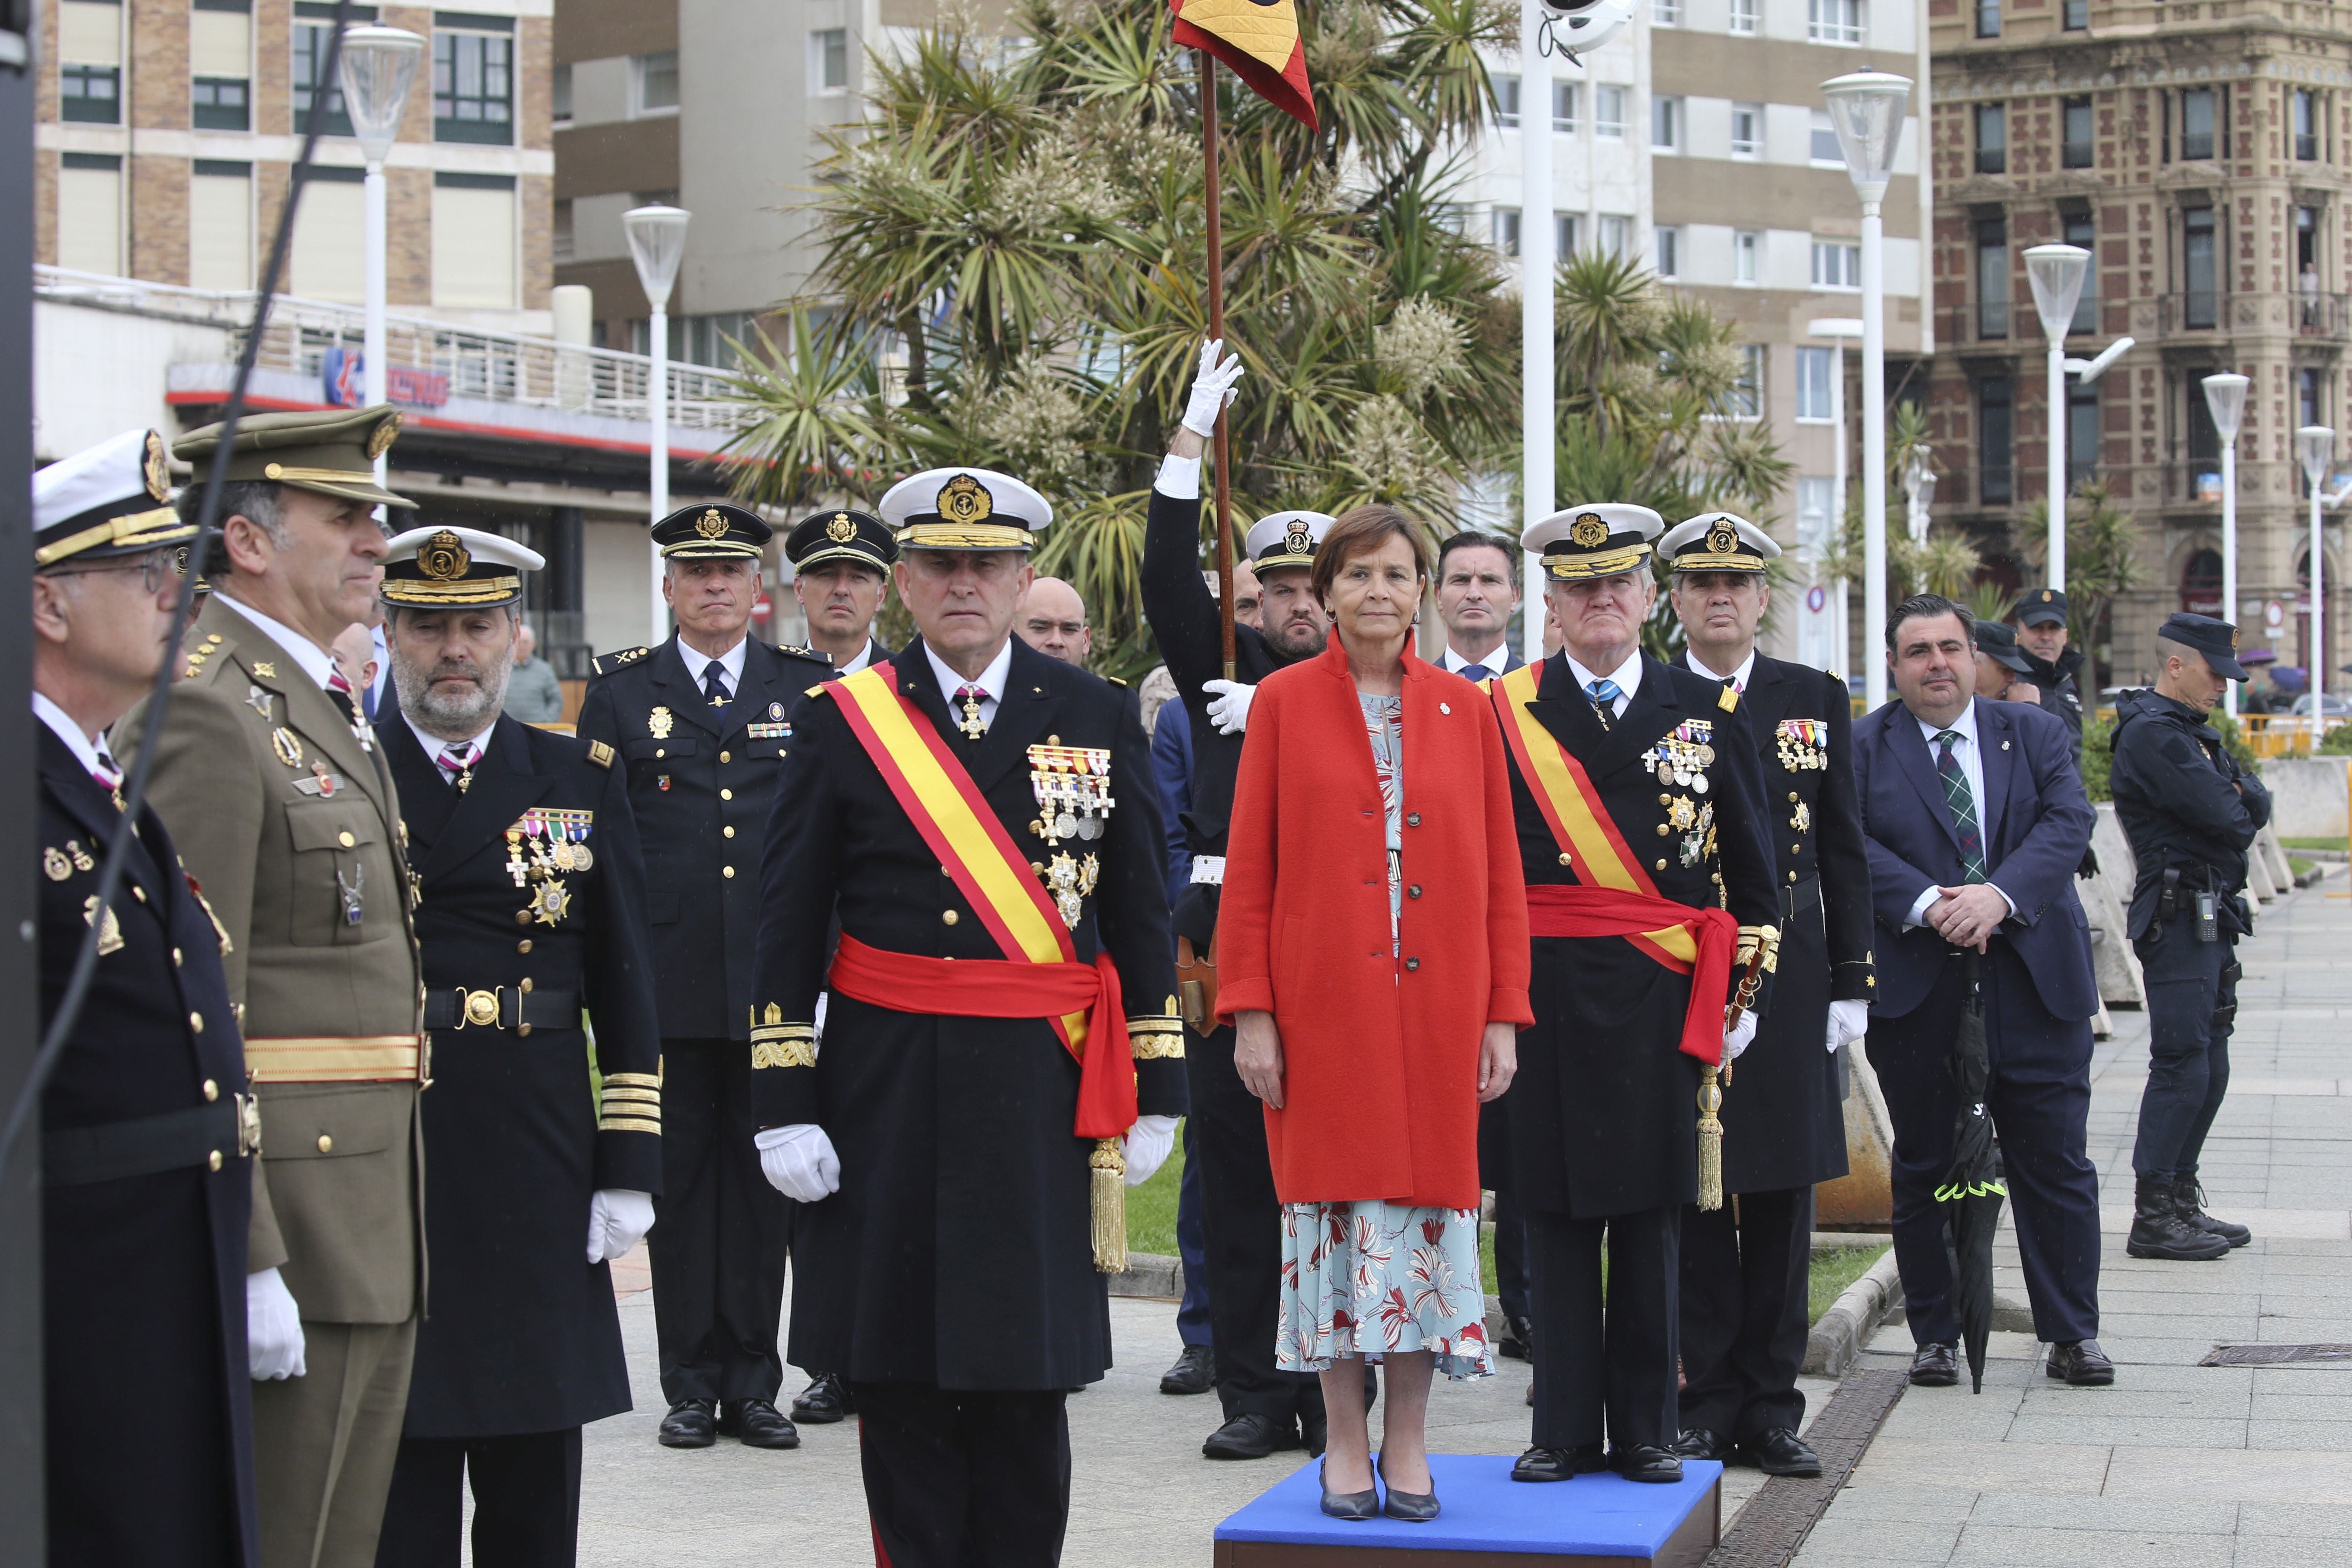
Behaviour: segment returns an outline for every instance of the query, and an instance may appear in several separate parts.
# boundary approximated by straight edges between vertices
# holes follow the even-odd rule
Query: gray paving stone
[[[2248,1422],[2246,1447],[2259,1449],[2283,1449],[2304,1453],[2352,1453],[2352,1420],[2287,1420],[2256,1419]]]
[[[2082,1531],[2147,1531],[2229,1535],[2236,1531],[2240,1507],[2235,1503],[2194,1501],[2171,1502],[2109,1498],[2052,1498],[1989,1493],[1980,1495],[1967,1522],[1972,1527],[2001,1527]],[[2117,1462],[2129,1463],[2128,1455]]]
[[[2086,1399],[2079,1413],[2052,1414],[2045,1408],[2021,1412],[2010,1429],[2011,1437],[2021,1443],[2084,1443],[2119,1447],[2241,1448],[2245,1446],[2247,1421],[2241,1419],[2201,1419],[2099,1414],[2095,1403]]]
[[[1953,1568],[2082,1568],[2088,1563],[2102,1568],[2231,1568],[2235,1542],[2231,1536],[2202,1533],[2170,1533],[2147,1530],[2092,1531],[1976,1525],[1972,1521],[1964,1531],[1950,1561]]]
[[[1805,1544],[1832,1553],[1870,1556],[1886,1560],[1943,1563],[1950,1558],[1963,1529],[1962,1521],[1942,1522],[1882,1520],[1854,1520],[1823,1517]]]

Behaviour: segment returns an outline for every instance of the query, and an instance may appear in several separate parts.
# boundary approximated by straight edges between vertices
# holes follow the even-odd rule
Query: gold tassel
[[[1715,1068],[1710,1068],[1698,1093],[1698,1208],[1705,1211],[1721,1210],[1724,1199],[1721,1148],[1724,1133],[1717,1113],[1724,1099]]]
[[[1090,1159],[1092,1239],[1096,1268],[1104,1274],[1122,1274],[1128,1267],[1128,1258],[1124,1202],[1126,1163],[1120,1141],[1117,1139],[1098,1140]]]

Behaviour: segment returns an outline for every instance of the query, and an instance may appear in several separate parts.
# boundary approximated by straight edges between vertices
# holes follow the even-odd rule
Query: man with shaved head
[[[1017,633],[1032,648],[1066,663],[1083,666],[1091,648],[1085,603],[1073,585],[1061,579],[1042,575],[1034,579],[1022,600],[1016,622]]]

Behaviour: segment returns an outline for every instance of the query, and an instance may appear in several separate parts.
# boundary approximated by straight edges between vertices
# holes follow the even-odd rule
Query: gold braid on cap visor
[[[696,538],[663,546],[660,552],[664,557],[710,558],[733,557],[761,557],[764,552],[760,546],[740,542]]]
[[[1034,537],[1031,531],[1016,526],[996,524],[939,521],[912,523],[899,530],[898,536],[901,548],[1026,551],[1034,548]]]
[[[519,575],[437,582],[412,579],[386,579],[379,593],[387,603],[417,607],[436,607],[499,604],[520,595],[521,587]]]
[[[91,547],[120,544],[151,544],[158,547],[194,537],[195,525],[183,522],[174,509],[169,506],[112,518],[37,549],[34,556],[36,567],[46,566]]]
[[[263,476],[267,480],[301,484],[333,484],[352,486],[375,486],[378,482],[373,470],[350,470],[289,466],[272,462],[264,466]]]
[[[1653,553],[1650,542],[1643,542],[1627,548],[1592,555],[1546,555],[1543,559],[1545,572],[1555,580],[1569,581],[1614,576],[1641,565]]]
[[[1768,569],[1761,556],[1743,553],[1686,552],[1672,558],[1668,564],[1674,572],[1717,572],[1721,571],[1763,573]]]

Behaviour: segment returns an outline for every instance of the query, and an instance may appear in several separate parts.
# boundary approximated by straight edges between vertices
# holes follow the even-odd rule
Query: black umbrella
[[[1955,1305],[1970,1370],[1973,1392],[1980,1393],[1992,1313],[1992,1245],[2006,1189],[2000,1179],[1992,1126],[1984,1103],[1989,1063],[1980,980],[1980,955],[1972,951],[1961,954],[1967,995],[1948,1064],[1957,1103],[1951,1161],[1936,1194],[1943,1211]]]

